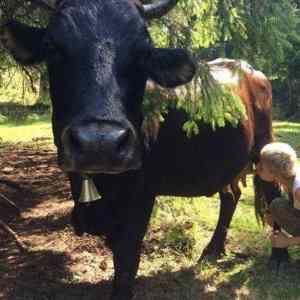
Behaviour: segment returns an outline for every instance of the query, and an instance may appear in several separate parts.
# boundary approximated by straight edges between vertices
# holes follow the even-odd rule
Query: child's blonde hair
[[[296,167],[297,155],[294,149],[288,144],[284,143],[275,142],[271,143],[265,145],[261,150],[260,155],[262,161],[267,164],[270,171],[276,176],[286,179],[293,177],[296,173]]]

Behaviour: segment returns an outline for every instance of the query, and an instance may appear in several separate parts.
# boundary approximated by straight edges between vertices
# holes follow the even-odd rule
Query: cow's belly
[[[230,183],[239,172],[244,168],[251,158],[251,151],[253,147],[253,137],[246,132],[244,127],[235,128],[229,127],[220,129],[213,131],[207,127],[203,126],[198,135],[188,139],[181,129],[182,122],[178,122],[178,118],[173,119],[168,119],[162,128],[157,142],[146,161],[145,166],[147,177],[147,181],[151,183],[156,194],[165,195],[190,196],[205,195],[210,195],[219,191],[226,185]]]

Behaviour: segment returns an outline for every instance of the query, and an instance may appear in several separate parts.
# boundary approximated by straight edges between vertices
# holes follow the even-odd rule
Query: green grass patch
[[[12,143],[19,142],[29,142],[33,140],[42,139],[52,139],[52,133],[50,121],[50,109],[48,106],[44,105],[24,106],[17,103],[0,103],[0,140],[3,142],[8,142]]]
[[[260,227],[256,220],[254,211],[252,178],[250,175],[247,180],[247,188],[242,188],[242,196],[236,211],[229,231],[226,245],[227,255],[214,264],[208,263],[199,265],[197,261],[202,251],[209,241],[213,233],[218,218],[219,208],[219,200],[217,196],[209,198],[202,197],[191,199],[171,197],[162,197],[157,200],[149,232],[146,238],[146,248],[150,249],[142,264],[141,274],[147,276],[161,272],[165,273],[174,272],[180,279],[183,287],[178,297],[178,290],[172,297],[176,299],[236,299],[300,299],[300,252],[298,248],[291,249],[290,253],[295,261],[289,270],[278,275],[270,271],[267,265],[270,253],[269,229]],[[300,157],[300,123],[290,122],[274,122],[274,129],[277,140],[291,144],[296,150]],[[183,276],[186,271],[178,271],[183,270],[193,270],[192,278]],[[176,290],[175,286],[170,289]]]
[[[29,122],[24,125],[17,125],[13,123],[9,123],[4,125],[0,125],[0,136],[1,142],[9,142],[13,143],[20,142],[28,142],[38,140],[51,140],[52,138],[51,124],[49,120],[46,116],[44,120],[40,120]]]
[[[284,142],[290,144],[297,152],[299,158],[300,156],[300,123],[292,122],[275,122],[274,127],[276,138],[279,141]]]

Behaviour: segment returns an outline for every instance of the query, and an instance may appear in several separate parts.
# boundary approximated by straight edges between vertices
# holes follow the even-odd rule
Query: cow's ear
[[[0,27],[0,41],[4,48],[6,48],[9,52],[15,59],[19,63],[28,65],[38,63],[44,60],[45,55],[42,44],[43,38],[45,33],[45,29],[37,28],[28,26],[23,24],[16,21],[11,21]]]
[[[196,66],[193,60],[187,51],[182,49],[168,49],[152,48],[146,62],[146,67],[150,78],[157,83],[162,86],[171,88],[180,85],[185,84],[191,81],[196,71]]]

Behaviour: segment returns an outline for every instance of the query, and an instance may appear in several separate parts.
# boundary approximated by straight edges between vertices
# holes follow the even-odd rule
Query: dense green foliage
[[[182,108],[189,114],[189,120],[184,124],[183,129],[187,132],[188,136],[199,133],[198,125],[200,121],[210,125],[214,130],[218,127],[223,127],[227,124],[231,124],[233,126],[237,126],[240,120],[246,117],[246,113],[245,108],[241,100],[237,95],[232,93],[229,87],[220,85],[213,77],[209,71],[209,68],[205,68],[205,64],[200,63],[198,66],[198,71],[193,80],[186,88],[187,92],[187,96],[178,99],[177,104],[177,108]],[[231,70],[234,72],[239,73],[240,69],[239,65],[237,65],[235,70]]]
[[[159,46],[178,46],[191,49],[196,56],[201,58],[224,57],[240,58],[246,60],[255,67],[261,69],[269,75],[278,70],[278,66],[285,61],[286,51],[293,48],[293,42],[299,40],[297,29],[299,22],[299,18],[294,1],[288,0],[268,1],[248,0],[206,0],[202,1],[190,0],[180,0],[176,8],[165,18],[155,22],[152,26],[152,35]]]
[[[46,71],[45,66],[41,65],[39,66],[25,67],[16,63],[12,58],[2,46],[0,49],[0,98],[4,98],[5,101],[10,100],[20,102],[20,100],[25,99],[24,104],[32,104],[33,101],[48,101],[48,96],[41,92],[41,86],[43,86],[43,80],[45,77]],[[32,26],[42,27],[47,25],[49,17],[49,12],[37,5],[33,2],[21,0],[0,0],[0,16],[1,14],[0,24],[5,24],[8,20],[15,19]],[[13,88],[17,91],[12,92]],[[18,76],[14,75],[18,72]],[[9,92],[4,91],[9,89]]]
[[[296,1],[285,0],[275,1],[242,0],[235,1],[231,0],[222,1],[218,0],[199,1],[181,0],[176,8],[165,18],[154,22],[151,27],[152,35],[158,46],[182,47],[190,49],[196,58],[203,61],[220,57],[224,57],[247,60],[255,68],[261,70],[272,80],[276,80],[275,87],[275,105],[280,109],[279,114],[281,118],[288,114],[295,114],[299,101],[295,92],[297,91],[298,61],[298,54],[300,35],[299,15]],[[220,118],[218,112],[212,115],[208,112],[216,112],[221,105],[224,109],[221,113],[229,115],[229,122],[234,124],[241,116],[238,103],[223,96],[219,97],[217,93],[209,93],[204,102],[200,102],[205,115],[203,121],[208,121],[213,125],[222,126],[224,119]],[[195,121],[200,115],[191,114],[191,120],[188,125],[196,129]],[[232,105],[234,114],[228,114],[228,104]],[[206,73],[202,73],[203,78],[207,77]],[[211,91],[218,90],[215,86]]]

